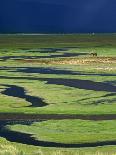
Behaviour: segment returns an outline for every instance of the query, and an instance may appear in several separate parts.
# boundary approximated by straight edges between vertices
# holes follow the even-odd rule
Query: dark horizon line
[[[68,33],[64,32],[65,33],[61,32],[58,32],[54,33],[50,32],[52,33],[47,32],[49,33],[44,33],[36,32],[38,33],[34,32],[29,32],[31,33],[27,32],[15,32],[9,33],[5,32],[7,33],[0,33],[0,35],[65,35],[78,34],[94,34],[92,35],[97,34],[116,34],[116,32],[71,32],[73,33],[69,32],[70,33],[66,32]]]

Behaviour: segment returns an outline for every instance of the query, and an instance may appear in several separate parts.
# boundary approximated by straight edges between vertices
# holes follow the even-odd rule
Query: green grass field
[[[96,121],[98,122],[91,121],[73,120],[59,120],[55,121],[47,121],[39,123],[33,123],[33,124],[29,126],[25,125],[16,125],[8,126],[10,130],[17,131],[24,133],[28,133],[34,135],[38,140],[54,142],[60,143],[71,144],[77,144],[90,143],[103,141],[112,141],[116,139],[115,121]]]
[[[79,115],[116,115],[116,42],[116,34],[95,34],[97,35],[86,34],[74,35],[39,35],[35,36],[31,35],[0,35],[0,114],[8,113],[10,114],[14,113],[19,115],[26,114],[32,114],[36,115],[43,114],[56,114]],[[94,143],[116,141],[115,130],[115,120],[101,120],[97,121],[83,120],[49,120],[39,123],[34,123],[29,126],[19,124],[7,126],[9,131],[17,131],[23,133],[30,133],[34,135],[34,139],[51,142],[71,144]],[[57,148],[28,145],[9,141],[1,137],[0,140],[0,153],[5,154],[6,147],[10,146],[8,151],[12,154],[12,150],[14,149],[14,154],[46,154],[60,155],[79,154],[95,154],[99,153],[104,154],[108,152],[111,154],[115,154],[116,146],[110,145],[92,147],[76,148]],[[97,53],[97,57],[93,57],[90,53]]]

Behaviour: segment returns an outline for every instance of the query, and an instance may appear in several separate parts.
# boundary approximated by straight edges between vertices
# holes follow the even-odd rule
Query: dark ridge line
[[[48,147],[63,148],[77,148],[92,147],[104,146],[111,145],[116,145],[116,140],[112,141],[104,141],[98,142],[88,143],[72,144],[58,143],[56,142],[42,141],[34,139],[33,134],[29,134],[17,132],[15,131],[11,131],[7,129],[5,131],[5,127],[4,130],[2,127],[2,130],[0,132],[0,136],[5,138],[9,141],[11,142],[15,142],[23,144],[37,146]]]
[[[95,114],[97,115],[93,114],[95,115],[85,114],[87,115],[83,114],[32,114],[16,113],[17,114],[13,113],[0,113],[0,121],[25,121],[30,120],[28,121],[47,120],[58,120],[73,119],[88,120],[97,121],[112,120],[116,120],[116,114],[100,114],[99,115]]]
[[[9,96],[16,97],[24,99],[32,104],[33,105],[27,106],[30,107],[42,107],[47,105],[47,103],[43,102],[44,101],[40,98],[34,96],[26,95],[26,92],[24,88],[19,86],[13,85],[1,85],[7,87],[6,89],[5,87],[5,90],[1,92],[1,94]]]

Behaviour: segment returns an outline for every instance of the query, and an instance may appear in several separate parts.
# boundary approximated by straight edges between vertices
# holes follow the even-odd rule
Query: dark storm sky
[[[73,32],[74,33],[81,32],[85,33],[86,32],[116,32],[116,0],[0,0],[0,33],[24,32],[27,33],[54,33],[58,32],[65,33],[69,33]]]

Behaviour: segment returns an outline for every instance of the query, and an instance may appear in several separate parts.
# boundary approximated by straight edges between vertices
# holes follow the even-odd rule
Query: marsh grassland
[[[82,155],[116,155],[116,34],[95,34],[97,35],[86,34],[74,35],[0,35],[0,155]]]

